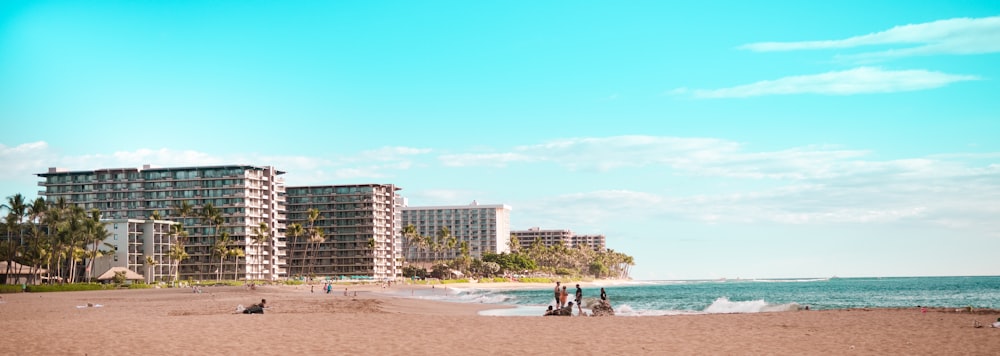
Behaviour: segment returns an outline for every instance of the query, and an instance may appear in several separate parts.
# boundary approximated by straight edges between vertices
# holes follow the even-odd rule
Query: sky
[[[568,229],[580,234],[606,234],[608,247],[634,256],[633,279],[680,279],[999,275],[1000,241],[1000,3],[993,1],[626,1],[9,1],[0,2],[0,194],[38,197],[38,174],[52,167],[82,170],[125,167],[230,164],[272,165],[285,172],[288,186],[370,183],[396,184],[411,205],[508,204],[513,229]]]

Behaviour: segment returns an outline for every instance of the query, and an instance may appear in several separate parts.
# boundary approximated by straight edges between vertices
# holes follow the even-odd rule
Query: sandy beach
[[[0,355],[102,355],[125,354],[169,355],[399,354],[432,355],[455,354],[581,354],[585,355],[668,354],[800,355],[805,354],[916,355],[994,355],[1000,353],[1000,330],[988,327],[1000,313],[966,313],[944,308],[923,313],[916,309],[837,310],[742,314],[687,315],[646,317],[513,317],[479,316],[477,311],[499,307],[495,305],[438,302],[386,296],[376,286],[350,286],[347,298],[341,287],[330,294],[321,293],[319,285],[313,294],[308,286],[264,286],[251,291],[238,287],[208,287],[199,295],[188,289],[158,289],[79,292],[3,294],[0,304],[0,325],[4,326]],[[263,315],[236,314],[236,306],[257,303],[265,297],[269,306]],[[975,319],[986,325],[982,328],[973,328]],[[402,289],[431,287],[395,286]]]

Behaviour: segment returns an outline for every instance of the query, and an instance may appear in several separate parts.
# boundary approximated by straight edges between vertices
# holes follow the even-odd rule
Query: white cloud
[[[364,151],[357,155],[357,160],[369,161],[374,160],[383,161],[398,160],[404,157],[422,155],[432,152],[432,150],[428,148],[419,148],[396,146],[387,146],[376,149]]]
[[[719,139],[627,135],[621,136],[558,139],[538,144],[514,147],[511,152],[501,152],[486,154],[449,155],[441,160],[447,165],[466,167],[485,166],[494,167],[503,165],[498,163],[516,162],[539,164],[554,164],[573,171],[585,170],[604,171],[633,168],[654,167],[670,168],[682,174],[736,178],[769,179],[800,179],[808,177],[835,177],[845,166],[844,160],[865,155],[865,151],[847,150],[824,146],[810,146],[770,152],[749,152],[740,143]]]
[[[0,180],[15,179],[33,178],[35,173],[40,173],[46,171],[47,167],[44,163],[56,157],[46,142],[42,141],[37,142],[26,143],[11,147],[0,144],[0,166],[4,167],[0,171]]]
[[[532,162],[536,160],[536,157],[515,153],[469,153],[465,154],[445,154],[438,157],[439,161],[444,165],[449,167],[480,166],[505,167],[507,164],[517,162]]]
[[[405,195],[410,200],[409,205],[414,206],[454,205],[463,205],[471,203],[470,198],[483,195],[483,193],[469,190],[447,189],[425,189],[423,190],[408,191]]]
[[[808,94],[839,95],[904,92],[937,88],[956,82],[980,79],[971,75],[960,75],[924,70],[885,70],[873,67],[860,67],[852,69],[809,75],[792,76],[771,80],[760,81],[750,84],[718,89],[675,89],[669,92],[675,95],[690,95],[695,98],[740,98],[770,95]]]
[[[35,174],[45,172],[50,166],[72,170],[87,170],[101,168],[141,167],[146,164],[156,167],[215,165],[226,164],[272,165],[286,172],[286,181],[294,185],[335,184],[347,181],[354,182],[367,179],[382,180],[393,176],[395,172],[410,169],[415,163],[408,158],[429,153],[430,149],[399,147],[388,147],[335,157],[247,155],[218,155],[192,150],[175,150],[164,148],[156,149],[142,148],[130,151],[118,151],[111,153],[87,153],[79,155],[61,155],[45,142],[41,141],[10,147],[0,144],[0,163],[4,168],[0,173],[0,183],[4,183],[4,188],[22,192],[27,187],[32,187],[38,179]]]
[[[510,192],[500,195],[525,218],[517,223],[551,227],[570,226],[585,230],[600,229],[617,221],[685,221],[706,224],[776,223],[781,224],[921,224],[982,231],[1000,231],[1000,206],[994,202],[1000,201],[1000,153],[946,154],[877,161],[869,151],[830,146],[808,146],[766,151],[753,150],[751,146],[722,139],[631,135],[625,136],[567,138],[509,148],[506,152],[449,154],[428,162],[455,168],[448,174],[457,177],[483,174],[477,166],[498,166],[497,162],[558,167],[568,171],[589,171],[572,179],[578,188],[552,186],[553,195],[518,197]],[[0,145],[0,162],[5,168],[2,184],[14,182],[32,189],[38,173],[53,165],[75,170],[108,167],[129,167],[149,163],[162,166],[249,162],[259,165],[274,165],[288,172],[285,181],[292,185],[335,184],[370,179],[399,184],[394,174],[410,168],[408,160],[371,161],[362,165],[342,157],[272,156],[227,157],[202,152],[143,149],[134,151],[59,157],[44,141],[10,147]],[[495,193],[452,189],[438,190],[404,186],[414,205],[444,205],[465,204],[478,197],[499,195]],[[588,180],[602,180],[614,171],[663,177],[686,185],[678,190],[665,181],[658,192],[635,186],[609,188],[607,184],[590,184]],[[726,184],[725,190],[717,190],[716,183]],[[413,152],[423,156],[430,151]],[[27,192],[20,188],[10,192]]]
[[[642,136],[618,136],[614,137],[561,139],[512,149],[536,164],[555,164],[570,170],[588,169],[601,170],[641,168],[645,174],[672,176],[698,188],[697,176],[718,178],[728,186],[726,192],[712,193],[712,189],[697,188],[701,193],[658,193],[627,189],[586,191],[515,201],[522,226],[576,226],[593,229],[619,221],[689,221],[710,224],[738,223],[817,224],[926,224],[931,226],[996,231],[1000,224],[995,218],[1000,210],[1000,164],[994,163],[997,153],[937,155],[889,160],[872,160],[870,152],[827,146],[807,146],[775,151],[753,151],[735,142],[715,139]],[[763,180],[766,184],[751,183]]]
[[[883,31],[844,39],[832,40],[788,42],[763,42],[747,44],[739,48],[760,52],[851,48],[855,47],[879,45],[916,45],[913,47],[901,48],[863,54],[857,57],[893,57],[940,54],[975,54],[1000,52],[1000,16],[981,18],[955,18],[924,23],[899,26]]]

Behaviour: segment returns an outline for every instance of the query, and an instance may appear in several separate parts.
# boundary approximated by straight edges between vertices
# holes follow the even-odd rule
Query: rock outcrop
[[[613,309],[610,304],[607,300],[599,300],[596,304],[591,307],[592,312],[590,316],[615,316],[614,309]]]

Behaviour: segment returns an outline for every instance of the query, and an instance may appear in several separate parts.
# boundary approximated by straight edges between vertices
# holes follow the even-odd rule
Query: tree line
[[[630,267],[635,265],[633,257],[610,249],[599,251],[583,245],[572,247],[567,246],[561,241],[551,246],[546,246],[538,239],[527,248],[522,249],[516,236],[512,235],[509,244],[510,253],[484,253],[479,259],[470,256],[468,243],[464,241],[459,242],[450,232],[447,227],[442,227],[434,236],[421,236],[414,225],[406,225],[402,231],[405,239],[419,250],[433,252],[433,263],[430,271],[413,265],[404,267],[404,277],[422,277],[449,278],[455,276],[452,271],[458,271],[464,276],[493,277],[491,276],[536,273],[571,276],[590,276],[596,278],[608,278],[629,279]],[[441,259],[442,253],[458,254],[454,259]]]
[[[79,282],[81,278],[89,282],[95,278],[94,261],[98,258],[115,252],[115,246],[104,241],[112,234],[106,230],[107,222],[101,221],[101,211],[97,209],[87,210],[60,197],[50,202],[41,197],[29,202],[20,194],[15,194],[0,205],[0,210],[7,210],[0,225],[0,258],[8,263],[1,284],[15,283],[8,276],[28,274],[27,283],[36,284],[42,274],[38,272],[42,269],[47,270],[48,282]],[[210,270],[218,257],[217,279],[222,279],[226,258],[232,258],[234,266],[246,253],[238,242],[231,239],[222,210],[209,203],[197,208],[186,201],[180,201],[172,210],[170,218],[177,223],[169,226],[170,247],[166,254],[167,261],[159,261],[150,256],[139,262],[145,265],[148,274],[155,265],[167,263],[171,282],[179,278],[180,263],[190,258],[188,244],[189,233],[183,223],[184,218],[194,218],[202,224],[202,232],[211,238],[206,254]],[[258,248],[258,253],[273,238],[267,223],[262,222],[250,232],[252,241]],[[148,219],[161,220],[165,218],[155,210]],[[13,262],[25,266],[28,270],[14,270]],[[234,279],[239,279],[238,269],[234,267]]]

